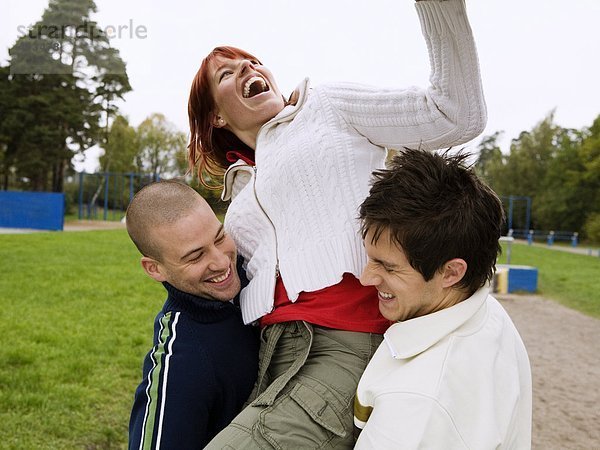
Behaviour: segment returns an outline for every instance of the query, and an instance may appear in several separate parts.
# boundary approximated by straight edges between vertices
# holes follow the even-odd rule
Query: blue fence
[[[100,220],[119,219],[124,216],[127,206],[137,191],[147,184],[160,179],[159,175],[134,173],[123,173],[105,172],[92,174],[79,172],[78,213],[79,219]]]
[[[64,211],[65,199],[63,193],[31,192],[0,191],[0,227],[7,228],[21,228],[51,230],[62,230],[64,223]]]
[[[519,239],[525,239],[530,244],[534,242],[544,242],[548,245],[553,245],[555,241],[559,241],[570,242],[573,247],[577,247],[579,240],[579,236],[578,232],[553,230],[548,231],[542,230],[512,229],[510,229],[508,235]]]

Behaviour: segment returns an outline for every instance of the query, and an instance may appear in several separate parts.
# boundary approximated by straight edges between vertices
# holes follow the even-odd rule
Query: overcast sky
[[[340,0],[224,0],[220,1],[194,0],[96,0],[98,11],[95,17],[100,27],[121,27],[121,35],[112,39],[112,45],[121,51],[133,89],[120,108],[135,127],[150,113],[161,112],[181,130],[188,133],[186,106],[191,81],[202,59],[214,46],[227,44],[243,48],[259,57],[273,72],[282,91],[287,94],[307,75],[313,84],[329,81],[350,81],[382,86],[426,86],[430,66],[412,0],[374,0],[368,1]],[[468,11],[478,48],[489,119],[484,135],[504,130],[503,150],[507,151],[511,140],[524,130],[529,130],[555,108],[555,120],[560,126],[578,128],[590,125],[600,110],[600,0],[467,0]],[[17,39],[19,26],[27,26],[40,19],[49,0],[0,0],[0,61],[7,62],[9,48]],[[85,167],[94,168],[93,156]]]

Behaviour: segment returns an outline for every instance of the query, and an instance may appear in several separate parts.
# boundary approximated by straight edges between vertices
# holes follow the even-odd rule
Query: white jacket
[[[353,84],[329,84],[310,89],[306,79],[299,87],[299,99],[296,105],[287,107],[260,129],[255,154],[256,171],[242,163],[233,165],[225,175],[224,199],[233,198],[225,219],[226,230],[232,235],[245,262],[250,284],[241,292],[241,304],[245,323],[249,323],[272,311],[276,272],[281,274],[290,300],[295,301],[301,291],[314,291],[339,283],[345,271],[359,277],[367,260],[359,232],[358,207],[367,196],[372,171],[384,167],[386,148],[400,149],[404,147],[436,149],[459,145],[476,137],[486,126],[486,112],[476,51],[463,0],[417,1],[416,6],[432,63],[430,85],[427,89],[383,89]]]
[[[532,404],[532,386],[530,364],[524,345],[513,323],[501,305],[482,288],[469,298],[447,309],[392,325],[384,335],[384,340],[369,363],[359,382],[354,408],[356,427],[363,428],[356,446],[356,450],[444,449],[477,450],[507,449],[524,450],[531,448]]]

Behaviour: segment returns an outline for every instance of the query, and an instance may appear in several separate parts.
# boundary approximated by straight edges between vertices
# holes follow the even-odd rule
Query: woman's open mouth
[[[243,98],[250,98],[255,96],[261,93],[266,92],[270,90],[269,86],[263,78],[258,76],[254,76],[249,79],[246,82],[243,89]]]

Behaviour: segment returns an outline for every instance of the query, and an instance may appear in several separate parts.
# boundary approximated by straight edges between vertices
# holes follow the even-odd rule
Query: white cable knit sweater
[[[432,150],[458,145],[472,139],[481,133],[486,123],[486,110],[482,90],[476,51],[463,0],[429,0],[415,3],[432,62],[430,84],[427,89],[382,89],[353,84],[331,84],[309,89],[307,79],[299,87],[300,98],[295,106],[289,106],[260,129],[255,153],[256,171],[239,161],[225,175],[224,199],[233,198],[225,219],[225,227],[234,239],[245,262],[250,284],[240,293],[244,322],[249,323],[272,311],[277,270],[281,274],[290,300],[295,301],[301,291],[314,291],[340,283],[344,272],[360,276],[367,259],[359,233],[358,208],[367,195],[372,171],[384,167],[386,148],[419,147]]]

